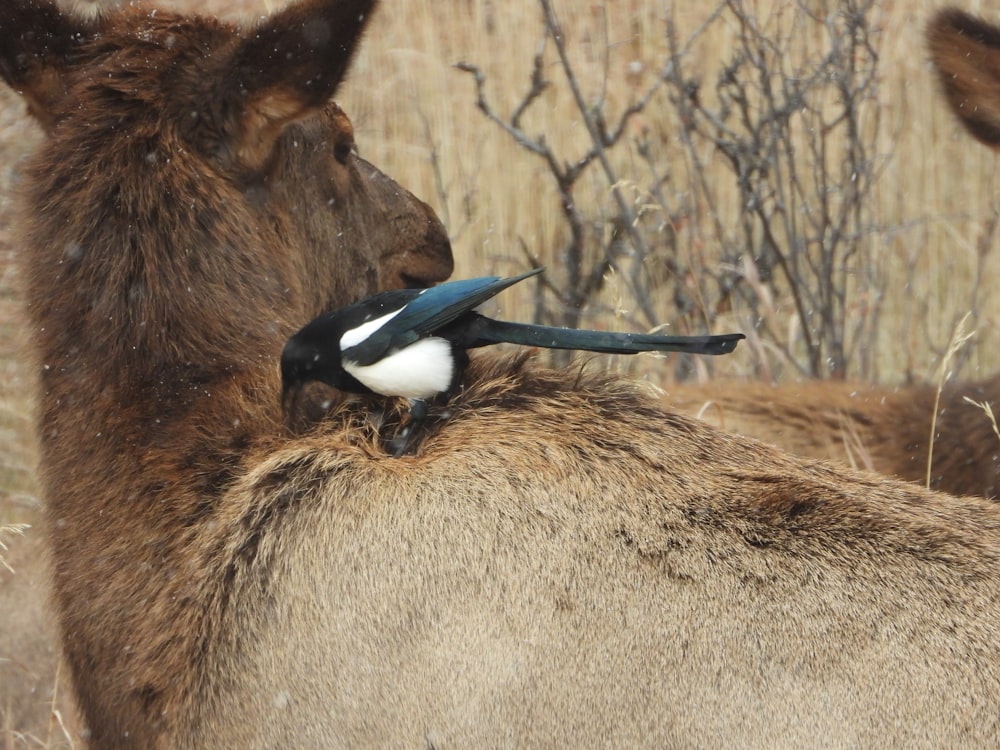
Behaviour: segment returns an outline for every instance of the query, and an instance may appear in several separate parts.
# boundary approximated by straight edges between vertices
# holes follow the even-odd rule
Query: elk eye
[[[337,161],[342,164],[346,164],[351,155],[354,150],[354,145],[352,141],[343,141],[336,144],[334,148],[334,156]]]

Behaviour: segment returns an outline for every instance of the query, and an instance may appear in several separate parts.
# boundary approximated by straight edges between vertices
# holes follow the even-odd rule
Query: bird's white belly
[[[454,363],[450,342],[440,338],[426,338],[381,359],[371,365],[361,366],[344,358],[343,368],[365,386],[377,393],[388,396],[397,396],[413,399],[428,399],[448,389],[454,373]]]

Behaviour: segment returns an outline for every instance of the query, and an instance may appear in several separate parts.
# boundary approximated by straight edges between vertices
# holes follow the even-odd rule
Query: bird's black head
[[[310,382],[318,381],[342,391],[358,393],[371,393],[368,389],[360,383],[343,368],[339,343],[342,332],[338,317],[328,314],[309,323],[287,341],[281,356],[282,404],[286,417],[294,415],[301,406],[298,402],[303,387]]]
[[[322,379],[322,353],[319,349],[304,342],[297,335],[289,339],[284,348],[281,357],[282,397],[283,409],[286,415],[292,414],[295,408],[299,393],[303,385],[311,380]]]

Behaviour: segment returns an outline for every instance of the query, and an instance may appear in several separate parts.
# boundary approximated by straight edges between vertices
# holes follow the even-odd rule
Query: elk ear
[[[928,45],[949,104],[971,134],[986,145],[1000,148],[1000,29],[980,19],[956,9],[946,9],[934,16],[927,28]]]
[[[274,15],[241,43],[232,62],[231,74],[236,79],[225,82],[223,95],[238,99],[225,109],[240,120],[226,128],[235,143],[228,144],[242,164],[253,167],[262,165],[285,126],[324,106],[332,97],[346,73],[355,49],[375,4],[375,0],[306,0]]]
[[[96,20],[85,20],[63,12],[52,0],[4,0],[0,5],[0,76],[26,100],[30,112],[48,130],[55,120],[54,104],[64,94],[66,75],[73,61],[74,50],[97,33],[100,23]]]

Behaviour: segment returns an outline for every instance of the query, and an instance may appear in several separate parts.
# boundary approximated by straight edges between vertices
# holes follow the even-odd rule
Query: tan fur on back
[[[279,745],[296,737],[305,716],[323,716],[324,742],[331,746],[576,746],[607,737],[613,746],[892,747],[988,746],[999,739],[995,711],[1000,685],[996,659],[1000,514],[993,503],[930,494],[908,485],[793,459],[763,445],[721,434],[698,422],[674,415],[623,383],[569,377],[487,357],[446,422],[425,440],[418,456],[394,460],[366,437],[359,407],[334,414],[316,435],[272,452],[233,488],[241,513],[219,524],[218,558],[242,557],[230,596],[275,603],[250,616],[233,612],[230,627],[259,643],[252,674],[242,662],[222,661],[227,683],[240,674],[247,688],[236,710],[224,703],[208,722],[221,737],[254,743],[242,715],[262,712]],[[249,550],[246,540],[264,519],[274,519]]]

